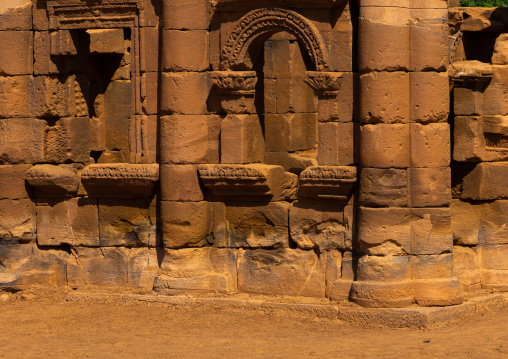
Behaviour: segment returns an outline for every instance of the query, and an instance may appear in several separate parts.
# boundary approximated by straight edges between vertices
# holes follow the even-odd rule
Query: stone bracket
[[[296,175],[284,171],[281,166],[277,166],[257,164],[252,164],[248,165],[202,165],[198,167],[198,173],[205,187],[209,190],[213,196],[225,199],[260,201],[276,201],[294,199],[297,186],[297,179]]]
[[[322,200],[347,201],[350,196],[353,187],[357,180],[357,169],[353,166],[314,166],[306,168],[300,175],[299,180],[299,197],[316,200]]]
[[[150,197],[153,193],[159,178],[159,164],[131,164],[119,163],[117,164],[91,164],[84,169],[81,176],[82,183],[90,197],[107,198],[130,197]]]

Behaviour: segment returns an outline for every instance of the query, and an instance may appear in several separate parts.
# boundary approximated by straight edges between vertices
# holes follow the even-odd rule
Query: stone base
[[[508,294],[492,294],[473,297],[463,304],[446,307],[435,307],[431,308],[415,307],[391,309],[386,308],[365,308],[346,302],[338,305],[327,300],[297,297],[275,297],[241,294],[222,296],[211,295],[198,297],[184,296],[170,296],[131,294],[91,293],[75,291],[68,294],[67,301],[103,301],[161,303],[183,307],[207,307],[224,310],[239,309],[243,311],[248,310],[261,310],[267,312],[282,312],[286,315],[307,316],[341,320],[360,325],[372,327],[380,326],[392,328],[413,328],[428,329],[448,325],[460,320],[478,315],[508,305]]]

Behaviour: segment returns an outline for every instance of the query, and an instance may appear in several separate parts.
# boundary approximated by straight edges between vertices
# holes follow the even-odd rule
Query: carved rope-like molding
[[[313,166],[305,169],[300,175],[300,181],[308,181],[312,182],[327,181],[342,181],[347,182],[352,181],[352,182],[356,181],[357,173],[356,167],[348,166]]]
[[[220,180],[265,180],[266,176],[260,171],[254,168],[251,168],[239,165],[237,166],[211,166],[207,165],[198,167],[198,171],[201,178],[205,179]]]
[[[82,180],[107,179],[141,179],[151,181],[157,181],[159,178],[159,167],[157,164],[153,165],[137,164],[93,164],[86,167],[83,171],[81,176]]]
[[[250,12],[240,19],[239,24],[235,27],[222,51],[222,57],[221,68],[226,71],[236,64],[240,63],[246,52],[245,46],[258,34],[279,29],[284,30],[296,36],[305,48],[314,63],[317,70],[322,71],[328,68],[324,43],[317,29],[306,18],[295,12],[277,8],[262,8]]]
[[[341,87],[341,83],[342,73],[338,72],[323,72],[309,71],[304,81],[319,95],[331,96],[337,94]]]
[[[255,71],[215,71],[212,75],[213,84],[218,88],[220,92],[224,93],[245,94],[253,94],[258,80]]]

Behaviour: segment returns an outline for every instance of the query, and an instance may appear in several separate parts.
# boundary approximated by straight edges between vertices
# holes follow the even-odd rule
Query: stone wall
[[[454,241],[455,269],[464,289],[471,290],[482,288],[506,291],[508,287],[508,234],[507,230],[508,198],[508,187],[506,177],[508,173],[508,111],[506,107],[506,75],[508,70],[507,41],[504,18],[508,13],[505,8],[484,9],[455,8],[450,11],[450,24],[455,43],[455,49],[452,61],[451,74],[454,86],[453,95],[453,156],[452,173],[453,197],[451,206]],[[473,43],[482,43],[474,50]]]
[[[241,0],[102,0],[89,5],[77,0],[28,1],[0,5],[0,287],[14,291],[30,285],[109,286],[146,288],[167,295],[201,293],[245,293],[329,298],[334,301],[350,300],[368,307],[443,306],[462,303],[462,291],[483,288],[507,289],[507,185],[503,182],[508,151],[504,105],[507,82],[503,74],[506,58],[503,15],[496,10],[449,9],[446,1],[364,0],[276,1],[272,4]],[[493,64],[482,63],[491,43]],[[471,50],[479,35],[485,47]]]

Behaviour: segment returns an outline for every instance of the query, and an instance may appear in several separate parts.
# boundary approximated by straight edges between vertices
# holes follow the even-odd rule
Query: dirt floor
[[[335,320],[317,318],[313,316],[279,312],[230,310],[215,308],[184,308],[164,304],[129,302],[110,302],[106,300],[81,302],[65,301],[66,292],[43,292],[24,291],[14,294],[0,294],[0,358],[207,358],[430,358],[508,358],[508,308],[502,308],[443,328],[428,330],[406,329],[364,328]]]

